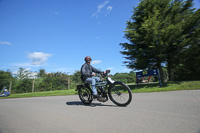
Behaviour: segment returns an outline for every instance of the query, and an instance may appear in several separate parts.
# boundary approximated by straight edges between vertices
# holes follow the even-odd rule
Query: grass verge
[[[10,96],[6,97],[0,97],[1,98],[18,98],[33,97],[40,97],[51,96],[55,96],[70,95],[74,95],[76,93],[75,90],[76,89],[72,89],[68,90],[63,90],[49,91],[40,92],[28,93],[11,94]]]
[[[133,93],[138,93],[151,92],[155,92],[170,91],[185,90],[189,90],[200,89],[200,81],[177,81],[175,82],[171,82],[163,83],[161,87],[160,88],[159,83],[143,84],[139,84],[138,87],[135,83],[135,85],[129,85],[129,86],[131,89]]]
[[[138,85],[138,86],[135,84],[128,85],[131,89],[133,93],[138,93],[155,92],[170,91],[185,90],[189,90],[200,89],[200,81],[182,81],[178,82],[170,82],[162,84],[162,87],[159,86],[159,83],[141,84]],[[50,91],[40,92],[28,93],[12,94],[6,98],[16,98],[33,97],[37,97],[50,96],[54,96],[71,95],[75,95],[76,93],[75,89],[72,89],[68,90],[64,90]],[[4,99],[6,97],[0,97],[2,99]]]

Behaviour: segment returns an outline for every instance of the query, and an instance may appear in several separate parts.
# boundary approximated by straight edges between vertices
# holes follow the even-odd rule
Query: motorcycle
[[[97,92],[99,96],[97,99],[100,102],[104,102],[108,101],[108,96],[113,103],[119,106],[126,106],[130,104],[132,100],[132,93],[130,88],[122,82],[113,80],[110,75],[108,75],[110,72],[110,70],[106,70],[106,73],[101,73],[101,74],[97,76],[100,77],[100,81],[96,82],[95,87],[96,85]],[[80,85],[77,85],[77,87],[76,91],[78,91],[78,94],[81,101],[85,104],[89,104],[95,99],[93,95],[92,90],[89,84],[88,83],[84,83]],[[104,80],[105,78],[106,76],[106,80]]]

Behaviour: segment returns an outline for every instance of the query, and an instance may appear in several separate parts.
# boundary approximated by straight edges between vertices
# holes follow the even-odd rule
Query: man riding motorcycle
[[[92,66],[89,64],[91,64],[91,60],[92,60],[90,56],[86,56],[84,60],[85,60],[85,64],[82,65],[81,70],[81,78],[84,83],[89,83],[91,85],[94,97],[95,98],[99,98],[99,95],[98,97],[96,86],[95,88],[96,81],[100,81],[100,78],[98,77],[92,77],[95,76],[95,73],[106,73],[101,71],[100,71]]]

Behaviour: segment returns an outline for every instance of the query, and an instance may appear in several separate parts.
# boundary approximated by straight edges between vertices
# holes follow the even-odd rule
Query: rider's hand
[[[105,71],[101,73],[104,75],[102,76],[106,76],[106,71]]]

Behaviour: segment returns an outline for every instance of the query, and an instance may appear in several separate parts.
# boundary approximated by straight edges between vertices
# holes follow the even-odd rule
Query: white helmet
[[[7,92],[8,90],[7,89],[3,90]]]

